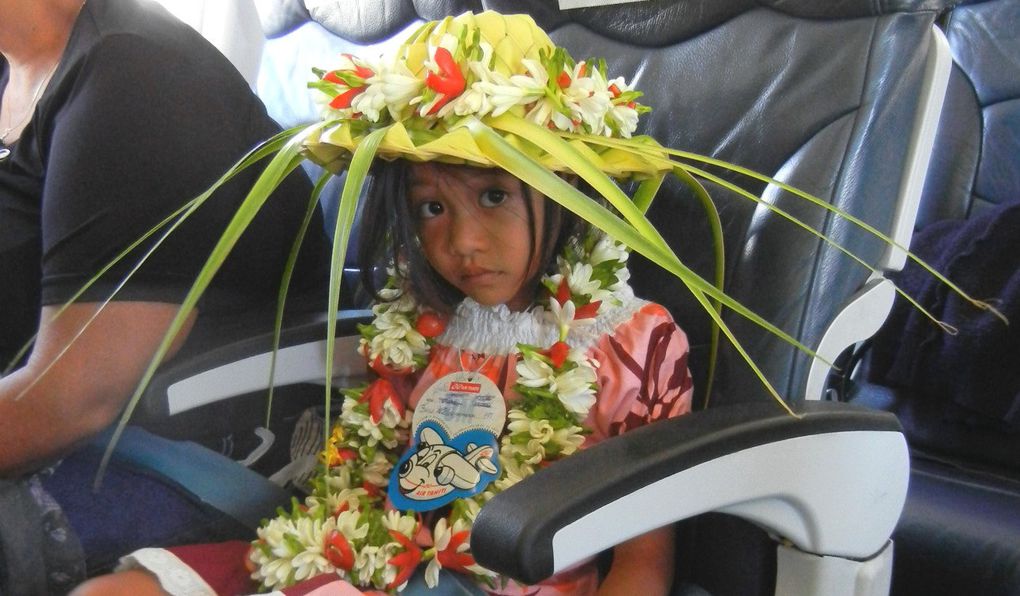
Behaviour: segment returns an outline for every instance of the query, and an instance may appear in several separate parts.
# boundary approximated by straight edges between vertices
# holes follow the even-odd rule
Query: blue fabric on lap
[[[123,458],[113,457],[97,493],[92,488],[108,438],[104,435],[66,458],[44,482],[44,486],[62,507],[72,527],[78,534],[84,551],[89,576],[108,571],[121,556],[141,547],[162,546],[233,539],[251,539],[251,529],[196,498],[193,494],[161,475],[126,462]],[[132,429],[117,449],[150,438],[166,441]]]

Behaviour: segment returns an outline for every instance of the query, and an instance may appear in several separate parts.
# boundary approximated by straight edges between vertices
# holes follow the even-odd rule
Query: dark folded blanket
[[[968,220],[946,221],[930,225],[916,233],[910,249],[975,298],[991,302],[1011,321],[1008,325],[989,311],[976,309],[912,261],[893,278],[898,286],[913,297],[936,317],[958,329],[957,335],[951,335],[932,322],[902,298],[898,298],[890,317],[875,339],[869,375],[870,382],[908,389],[918,398],[945,401],[947,416],[968,424],[992,427],[1011,432],[1020,432],[1020,202],[998,207]]]

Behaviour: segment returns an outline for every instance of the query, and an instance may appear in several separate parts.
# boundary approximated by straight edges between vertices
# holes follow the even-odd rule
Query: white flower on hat
[[[377,74],[367,80],[368,88],[364,95],[372,95],[373,107],[381,100],[388,110],[392,120],[400,120],[404,111],[414,98],[420,95],[424,83],[410,71],[403,61],[394,61],[386,66],[380,64],[376,69]]]
[[[609,82],[608,89],[613,98],[612,107],[608,112],[607,117],[614,122],[620,135],[625,138],[630,138],[637,127],[639,115],[633,102],[617,99],[623,94],[633,90],[621,76]],[[605,131],[606,136],[612,136],[611,129]]]
[[[354,112],[362,114],[364,118],[372,122],[379,122],[382,111],[386,106],[385,98],[381,92],[380,86],[368,86],[365,92],[361,93],[352,100],[351,108]]]
[[[522,61],[528,71],[528,75],[515,75],[508,77],[494,71],[490,72],[490,78],[488,82],[479,82],[479,89],[488,95],[494,107],[492,115],[497,117],[515,106],[529,104],[545,97],[548,77],[541,65],[533,61],[526,59]]]
[[[625,104],[615,105],[608,111],[608,117],[615,123],[620,135],[624,138],[630,138],[637,127],[639,114],[637,110]]]
[[[582,61],[577,63],[567,77],[569,81],[567,85],[562,87],[564,104],[569,108],[574,115],[577,122],[582,122],[594,134],[599,134],[604,127],[604,118],[610,106],[610,96],[604,79],[597,69],[590,69],[586,62]],[[571,127],[576,128],[572,121]],[[571,130],[559,126],[564,130]]]

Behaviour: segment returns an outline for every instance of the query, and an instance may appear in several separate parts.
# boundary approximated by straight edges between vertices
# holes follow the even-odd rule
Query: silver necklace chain
[[[26,108],[19,119],[12,123],[13,115],[8,123],[8,126],[4,128],[2,133],[0,133],[0,144],[6,144],[7,137],[16,129],[27,123],[31,118],[31,116],[39,100],[44,89],[54,74],[56,69],[60,62],[58,58],[57,64],[55,64],[37,86]]]

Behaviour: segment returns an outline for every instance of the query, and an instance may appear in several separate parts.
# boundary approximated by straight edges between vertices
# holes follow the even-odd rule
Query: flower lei
[[[501,476],[480,494],[451,503],[448,514],[428,524],[422,516],[388,509],[385,495],[390,472],[409,441],[411,413],[405,409],[391,382],[382,377],[363,387],[343,391],[345,399],[304,504],[294,499],[290,511],[278,510],[278,517],[264,522],[247,556],[253,578],[266,589],[279,589],[320,574],[332,573],[360,588],[399,592],[420,564],[427,564],[425,577],[429,587],[437,585],[440,568],[471,575],[478,581],[494,586],[498,576],[476,564],[469,550],[470,527],[482,505],[494,496],[552,462],[576,452],[588,431],[582,424],[595,400],[597,363],[569,343],[572,330],[592,324],[605,307],[618,301],[613,295],[625,286],[629,277],[626,247],[596,232],[558,259],[558,273],[542,278],[549,295],[536,306],[544,320],[555,326],[557,341],[547,347],[519,344],[518,379],[513,388],[520,398],[508,404],[508,423],[500,445]],[[435,314],[421,309],[411,296],[401,291],[401,275],[391,270],[390,283],[373,309],[374,323],[363,326],[360,350],[375,369],[390,374],[410,374],[426,366],[430,349],[444,325]]]
[[[418,119],[421,130],[428,130],[445,119],[455,120],[465,116],[496,117],[513,109],[534,123],[562,132],[630,138],[636,129],[639,115],[651,109],[635,102],[643,94],[631,88],[622,77],[608,79],[604,60],[576,61],[562,48],[540,49],[536,59],[513,55],[514,50],[503,43],[497,51],[480,36],[478,29],[463,28],[456,35],[447,31],[428,37],[422,69],[415,73],[409,68],[407,50],[371,61],[343,53],[335,69],[315,69],[318,80],[308,85],[322,92],[324,118],[376,125]],[[431,33],[435,23],[430,23],[411,39],[419,40]],[[509,71],[507,65],[520,65],[524,72]]]

